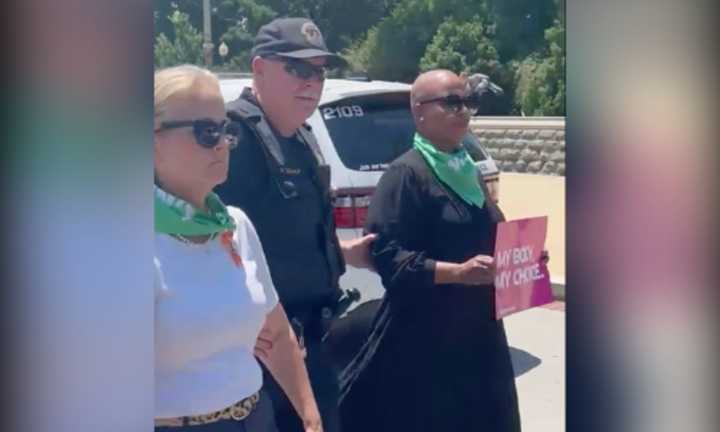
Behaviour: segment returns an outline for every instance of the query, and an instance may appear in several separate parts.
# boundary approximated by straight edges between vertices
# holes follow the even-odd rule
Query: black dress
[[[435,260],[460,263],[478,254],[493,255],[497,221],[504,219],[500,210],[488,199],[482,209],[469,205],[437,179],[419,152],[411,149],[393,163],[378,184],[368,215],[367,230],[378,234],[378,238],[373,244],[371,254],[386,291],[382,304],[374,320],[368,340],[341,376],[342,395],[341,414],[344,432],[365,431],[454,431],[513,432],[521,430],[512,365],[503,323],[493,319],[493,286],[437,285],[433,282]]]

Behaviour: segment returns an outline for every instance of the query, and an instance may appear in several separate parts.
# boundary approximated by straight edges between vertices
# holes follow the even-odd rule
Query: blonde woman
[[[229,153],[236,143],[227,120],[217,78],[206,70],[188,64],[156,71],[154,87],[155,257],[155,430],[222,432],[227,431],[276,432],[271,403],[261,392],[262,374],[258,359],[263,362],[290,399],[308,431],[322,431],[320,418],[300,349],[275,291],[260,242],[252,223],[240,209],[225,206],[211,190],[227,178]]]

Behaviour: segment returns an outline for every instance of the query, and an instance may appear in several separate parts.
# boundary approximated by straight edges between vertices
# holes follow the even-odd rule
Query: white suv
[[[322,154],[331,168],[331,190],[334,201],[334,211],[338,237],[344,239],[360,236],[372,194],[385,168],[396,158],[411,148],[415,127],[409,105],[410,84],[381,81],[363,81],[343,79],[327,79],[318,108],[307,121],[316,137]],[[473,134],[469,133],[462,141],[477,164],[479,174],[488,186],[493,199],[497,200],[499,172],[495,163]],[[343,289],[357,288],[362,292],[363,300],[381,296],[383,291],[379,277],[371,272],[348,267],[340,282]],[[239,97],[243,88],[251,85],[251,78],[246,75],[220,74],[221,93],[227,103]]]

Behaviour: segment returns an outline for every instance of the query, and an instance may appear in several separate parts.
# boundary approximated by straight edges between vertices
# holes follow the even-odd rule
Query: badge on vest
[[[291,168],[280,166],[280,171],[282,174],[296,176],[296,175],[300,175],[302,171],[300,169],[296,168]]]

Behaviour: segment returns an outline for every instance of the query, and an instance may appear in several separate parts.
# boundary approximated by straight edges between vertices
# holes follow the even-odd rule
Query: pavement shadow
[[[514,377],[516,378],[541,364],[541,359],[532,355],[528,352],[517,348],[510,347],[510,351],[514,373]]]

